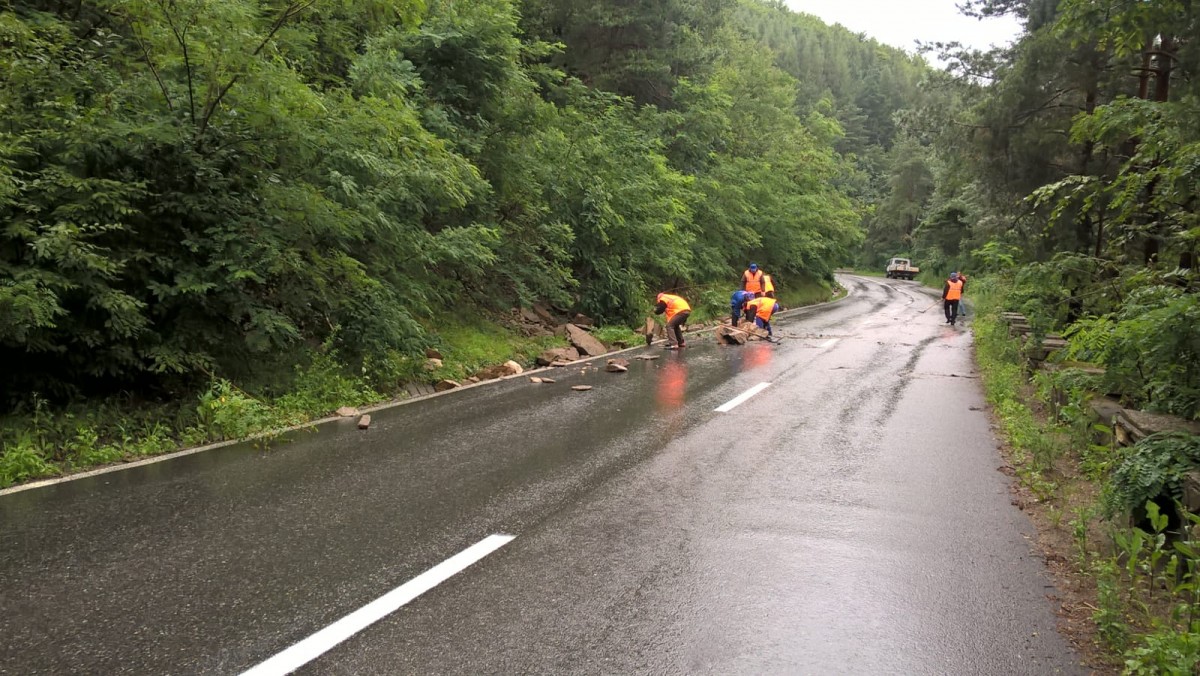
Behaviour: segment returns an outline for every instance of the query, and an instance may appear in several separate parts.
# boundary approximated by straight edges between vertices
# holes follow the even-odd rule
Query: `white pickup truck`
[[[886,277],[912,280],[919,272],[919,268],[911,265],[911,260],[904,258],[891,258],[886,267]]]

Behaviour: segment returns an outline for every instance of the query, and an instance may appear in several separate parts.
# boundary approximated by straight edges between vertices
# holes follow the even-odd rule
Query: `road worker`
[[[775,287],[773,283],[772,276],[764,274],[763,277],[763,292],[766,297],[771,298],[775,298]]]
[[[666,322],[666,333],[668,341],[667,349],[677,349],[685,347],[682,329],[690,315],[690,305],[682,297],[664,292],[657,295],[654,314],[665,314]]]
[[[735,328],[738,324],[740,318],[744,317],[746,321],[753,321],[753,313],[747,308],[747,303],[755,298],[755,293],[741,290],[733,292],[730,303],[731,311],[731,325]]]
[[[776,299],[763,296],[762,295],[748,303],[749,307],[755,312],[755,325],[768,331],[768,339],[774,335],[770,324],[770,320],[774,313],[782,310]]]
[[[955,325],[958,313],[959,306],[965,284],[959,277],[957,272],[952,272],[943,287],[942,298],[944,302],[944,310],[948,325]]]
[[[744,271],[742,278],[742,290],[754,293],[760,293],[764,291],[763,286],[763,272],[756,263],[751,262],[747,270]]]

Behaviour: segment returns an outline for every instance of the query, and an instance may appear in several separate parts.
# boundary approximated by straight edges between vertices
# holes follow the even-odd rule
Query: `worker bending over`
[[[761,296],[749,302],[749,307],[755,312],[755,325],[768,331],[768,339],[774,335],[770,324],[770,320],[775,312],[781,311],[781,307],[775,299],[764,296]]]
[[[686,324],[691,309],[686,300],[679,296],[665,293],[659,293],[656,300],[655,314],[665,314],[666,322],[666,332],[668,343],[665,349],[676,349],[685,347],[682,328]]]
[[[755,298],[755,293],[741,290],[733,292],[730,303],[731,311],[731,323],[733,327],[737,326],[740,318],[744,317],[746,321],[752,321],[754,316],[751,310],[748,308],[747,303]]]

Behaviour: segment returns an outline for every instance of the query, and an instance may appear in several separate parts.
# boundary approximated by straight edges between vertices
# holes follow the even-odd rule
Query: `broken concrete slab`
[[[371,415],[362,415],[357,424],[358,429],[363,430],[368,429],[371,423]]]

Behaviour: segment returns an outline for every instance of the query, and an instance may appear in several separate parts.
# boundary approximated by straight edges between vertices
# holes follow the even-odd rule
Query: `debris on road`
[[[575,391],[584,391],[591,390],[593,386],[587,385],[574,385],[571,389]]]
[[[581,353],[590,356],[597,356],[605,354],[608,350],[601,342],[582,328],[573,324],[566,324],[566,330],[568,339]]]
[[[609,359],[606,366],[606,371],[612,373],[622,373],[627,372],[629,363],[628,360],[622,359]]]
[[[514,375],[523,373],[523,367],[519,364],[512,360],[508,360],[503,365],[510,373],[510,375]]]
[[[537,358],[536,363],[540,366],[547,366],[554,365],[555,362],[562,362],[567,363],[575,361],[579,359],[580,355],[577,349],[573,347],[562,347],[549,349],[541,353]]]
[[[359,420],[357,424],[358,429],[365,430],[369,428],[371,421],[371,415],[363,415]]]
[[[530,377],[529,380],[532,383],[537,384],[541,384],[543,381],[543,379],[539,377]]]
[[[359,413],[358,409],[354,407],[341,407],[336,410],[336,414],[341,417],[353,417],[358,415]]]
[[[544,378],[544,377],[540,379],[543,384],[552,384],[556,383],[556,380],[549,378]]]
[[[647,361],[652,360],[656,360],[661,358],[661,355],[637,355],[634,359]]]

